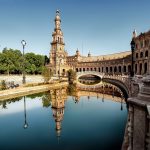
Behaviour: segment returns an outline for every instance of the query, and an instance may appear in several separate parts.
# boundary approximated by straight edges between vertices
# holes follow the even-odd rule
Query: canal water
[[[122,100],[122,99],[115,96],[85,91],[81,91],[75,94],[70,95],[65,88],[61,89],[51,90],[49,92],[41,93],[37,94],[6,101],[0,103],[0,150],[67,150],[120,150],[122,145],[127,116],[127,111],[126,104]]]

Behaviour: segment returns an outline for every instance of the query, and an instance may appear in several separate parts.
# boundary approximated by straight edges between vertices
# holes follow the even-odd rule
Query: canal
[[[127,111],[126,104],[123,97],[118,96],[120,93],[113,94],[99,93],[96,91],[88,92],[90,91],[73,90],[65,88],[61,88],[42,93],[36,94],[5,101],[0,103],[0,150],[27,150],[31,149],[42,150],[106,150],[120,150],[122,145],[123,139],[127,116]]]

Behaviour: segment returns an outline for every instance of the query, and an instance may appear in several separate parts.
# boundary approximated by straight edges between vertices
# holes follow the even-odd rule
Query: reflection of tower
[[[23,125],[24,129],[27,129],[28,127],[28,125],[26,117],[26,97],[24,95],[24,119],[25,117],[24,126]]]
[[[104,98],[105,88],[104,86],[105,86],[103,83],[103,93],[102,102],[104,102]]]
[[[61,123],[63,119],[64,113],[65,104],[65,100],[67,99],[66,93],[66,89],[55,89],[57,90],[52,90],[50,91],[52,96],[51,95],[52,99],[52,108],[53,116],[55,120],[56,126],[56,131],[58,139],[60,138],[61,132]]]

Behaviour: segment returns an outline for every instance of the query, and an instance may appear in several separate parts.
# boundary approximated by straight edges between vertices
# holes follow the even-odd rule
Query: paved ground
[[[0,82],[2,80],[6,80],[4,81],[9,82],[14,81],[14,84],[17,84],[22,85],[22,75],[8,75],[10,76],[6,75],[0,75]],[[40,75],[26,75],[26,83],[32,83],[43,82],[44,81],[42,76]]]

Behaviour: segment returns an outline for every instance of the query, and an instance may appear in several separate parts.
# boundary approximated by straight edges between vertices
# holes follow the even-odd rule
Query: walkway
[[[8,99],[14,98],[27,95],[41,92],[48,91],[53,88],[64,87],[64,86],[68,86],[68,83],[67,82],[63,82],[61,83],[56,83],[55,85],[53,84],[42,85],[38,86],[30,87],[20,87],[13,89],[6,90],[2,91],[0,91],[0,101],[2,101]]]

